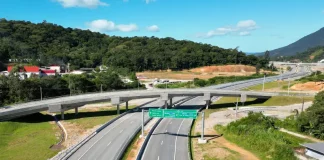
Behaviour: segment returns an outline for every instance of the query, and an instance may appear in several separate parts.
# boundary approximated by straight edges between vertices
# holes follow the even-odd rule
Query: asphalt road
[[[189,160],[188,139],[188,133],[189,133],[192,121],[191,119],[163,119],[154,131],[147,145],[142,158],[144,160]],[[259,79],[245,81],[245,83],[241,83],[237,82],[225,84],[209,87],[210,88],[218,89],[237,90],[251,86],[263,83],[263,78]],[[202,99],[202,97],[197,97],[184,103],[176,108],[183,109],[198,109],[204,107],[205,103]],[[270,77],[265,80],[265,82],[268,82],[283,78],[287,78],[292,77],[301,76],[305,74],[304,70],[300,70],[303,72],[295,73],[291,72],[278,76]]]
[[[115,160],[121,152],[122,148],[131,137],[142,124],[142,113],[140,110],[137,112],[130,113],[120,118],[97,134],[81,147],[73,154],[67,159],[74,160]],[[153,102],[141,107],[141,108],[156,107],[160,107],[164,105],[163,101],[158,101],[158,100]],[[179,98],[174,98],[174,102],[176,102],[184,97],[177,97]],[[145,113],[145,122],[149,118],[147,113]]]

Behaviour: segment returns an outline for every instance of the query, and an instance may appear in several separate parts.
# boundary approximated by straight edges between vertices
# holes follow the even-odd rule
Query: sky
[[[246,52],[262,52],[285,46],[303,37],[324,27],[324,0],[0,0],[0,18],[5,18],[9,20],[23,20],[38,23],[44,20],[66,27],[86,29],[106,34],[126,37],[139,36],[171,37],[180,40],[189,40],[202,43],[206,43],[225,48],[232,48],[239,47],[239,50]]]

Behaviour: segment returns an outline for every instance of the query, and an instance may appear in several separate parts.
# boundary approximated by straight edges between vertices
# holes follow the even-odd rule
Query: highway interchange
[[[158,126],[154,131],[147,145],[142,159],[145,160],[188,160],[190,159],[188,147],[188,134],[190,130],[192,122],[192,119],[163,119]],[[245,81],[245,83],[237,82],[226,84],[212,86],[213,89],[228,89],[237,90],[251,86],[263,83],[263,78],[259,79]],[[177,107],[177,108],[181,109],[190,108],[190,109],[194,108],[198,109],[205,106],[205,101],[200,97],[196,97],[184,103]],[[283,75],[270,77],[265,80],[268,82],[283,78],[287,78],[291,77],[302,76],[306,74],[306,72],[301,72],[297,73],[292,72],[288,73],[284,73]]]
[[[122,149],[129,140],[133,134],[135,134],[141,125],[142,112],[133,112],[123,116],[105,128],[83,145],[67,159],[74,160],[91,159],[102,160],[100,159],[111,160],[118,159],[121,155]],[[182,160],[186,160],[190,159],[188,147],[188,135],[192,123],[192,119],[163,119],[154,131],[145,149],[142,159],[147,160],[168,160],[173,159]],[[210,87],[208,88],[217,89],[226,89],[237,90],[262,83],[264,78],[258,78],[260,79],[249,80],[218,85]],[[187,109],[199,109],[205,106],[205,101],[200,97],[196,97],[176,106],[176,108]],[[289,72],[290,73],[285,73],[279,76],[268,77],[265,82],[273,81],[279,79],[306,75],[306,72],[297,72],[299,73]],[[165,104],[161,101],[156,101],[143,106],[140,108],[161,107]],[[177,97],[173,98],[174,103],[186,97]],[[149,119],[148,114],[145,114],[145,121]]]

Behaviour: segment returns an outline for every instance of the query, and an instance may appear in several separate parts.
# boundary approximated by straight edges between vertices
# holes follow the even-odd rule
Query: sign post
[[[149,115],[150,117],[161,118],[174,118],[185,119],[183,118],[192,119],[196,119],[197,117],[197,110],[187,110],[169,109],[149,109]]]

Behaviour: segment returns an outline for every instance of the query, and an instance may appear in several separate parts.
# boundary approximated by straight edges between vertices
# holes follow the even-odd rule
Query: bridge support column
[[[211,103],[210,100],[206,100],[206,109],[209,109],[210,103]]]
[[[76,107],[75,110],[75,115],[78,115],[78,107]]]
[[[120,113],[120,106],[121,105],[117,104],[117,115],[121,114]]]
[[[126,105],[125,108],[126,106],[126,111],[128,111],[128,101],[126,101]]]
[[[64,120],[64,110],[61,110],[61,120]]]
[[[164,105],[165,109],[168,109],[168,102],[167,101],[163,101],[165,102],[165,107]]]
[[[171,110],[172,108],[172,98],[170,98],[170,105],[169,103]]]

